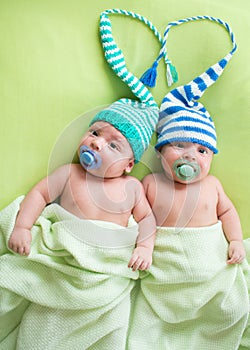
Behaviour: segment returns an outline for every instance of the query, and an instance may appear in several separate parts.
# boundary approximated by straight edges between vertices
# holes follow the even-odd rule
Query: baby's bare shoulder
[[[159,173],[152,173],[147,175],[143,178],[142,183],[145,189],[146,188],[153,188],[163,185],[165,186],[168,181],[164,175],[165,174]]]
[[[51,180],[54,179],[57,181],[67,181],[69,177],[81,176],[83,170],[81,166],[78,164],[65,164],[56,169],[49,177]]]
[[[124,175],[121,179],[121,181],[122,181],[129,184],[137,187],[141,187],[142,185],[140,180],[133,176],[127,175],[125,177]]]
[[[72,163],[70,164],[66,164],[66,166],[69,166],[72,172],[73,171],[83,171],[83,172],[85,171],[81,165],[77,163]]]
[[[76,163],[72,163],[65,166],[66,171],[68,170],[70,173],[70,175],[81,175],[86,173],[82,166],[80,164]]]
[[[144,183],[149,183],[161,181],[164,177],[165,176],[161,173],[151,173],[147,175],[142,179],[143,184]]]
[[[218,178],[213,175],[210,175],[210,174],[206,177],[205,181],[212,186],[214,185],[215,186],[219,186],[217,185],[221,186],[221,184]]]
[[[58,167],[55,171],[56,172],[60,172],[62,173],[67,172],[76,171],[77,168],[78,170],[78,165],[80,164],[76,164],[69,163],[62,165]]]
[[[216,177],[212,175],[208,175],[203,183],[203,187],[208,191],[216,191],[219,195],[219,193],[223,193],[224,191],[223,187],[219,179]]]
[[[128,196],[131,196],[131,198],[135,196],[141,196],[142,192],[143,194],[144,192],[143,186],[140,180],[133,176],[125,176],[127,177],[123,178],[123,186],[119,187],[121,188],[123,187]]]

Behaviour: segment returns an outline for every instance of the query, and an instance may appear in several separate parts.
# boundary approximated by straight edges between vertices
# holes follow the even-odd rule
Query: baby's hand
[[[28,255],[30,252],[30,246],[32,238],[30,230],[23,228],[14,228],[14,229],[10,237],[8,244],[9,248],[13,250],[15,252],[20,254],[21,255]]]
[[[152,250],[146,247],[145,247],[140,246],[135,248],[131,258],[128,264],[128,267],[133,269],[133,271],[140,270],[148,270],[150,267],[152,263]]]
[[[228,264],[236,264],[241,263],[244,259],[246,254],[245,251],[244,246],[242,241],[238,241],[234,240],[230,242],[229,246],[228,255],[229,259],[227,261]]]

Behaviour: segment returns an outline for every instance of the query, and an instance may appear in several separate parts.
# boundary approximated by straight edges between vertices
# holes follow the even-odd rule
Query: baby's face
[[[192,183],[201,180],[208,175],[210,168],[213,156],[213,152],[209,149],[199,144],[187,142],[175,142],[175,143],[164,145],[161,150],[161,162],[165,173],[168,178],[174,181],[182,183]],[[191,172],[193,175],[190,179],[183,177],[179,175],[179,168],[184,164],[191,167]]]
[[[102,160],[101,165],[98,169],[88,170],[88,172],[98,177],[113,178],[121,176],[125,172],[129,173],[132,169],[134,164],[134,158],[132,150],[130,145],[127,140],[121,132],[115,128],[110,124],[106,122],[101,121],[97,121],[92,125],[86,133],[81,140],[79,147],[83,145],[87,146],[89,148],[95,152],[98,153]]]

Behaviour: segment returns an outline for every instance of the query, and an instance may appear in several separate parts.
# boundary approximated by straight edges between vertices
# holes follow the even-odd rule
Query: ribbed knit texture
[[[12,253],[7,247],[7,241],[12,231],[22,198],[20,196],[0,213],[0,350],[7,350],[44,350],[62,350],[107,349],[116,350],[125,348],[130,309],[130,293],[139,274],[129,269],[127,265],[132,253],[138,230],[136,222],[127,228],[109,222],[90,220],[80,220],[56,204],[47,206],[32,229],[33,240],[30,255],[26,257]],[[23,322],[18,330],[19,322]],[[110,239],[113,246],[109,244]]]
[[[220,61],[209,68],[203,73],[187,84],[179,87],[169,92],[164,98],[160,107],[160,111],[159,122],[157,127],[158,137],[156,148],[158,149],[164,145],[175,142],[192,142],[200,144],[209,148],[215,153],[218,152],[216,143],[217,139],[214,123],[205,107],[198,101],[201,97],[207,88],[216,82],[223,72],[227,64],[236,50],[237,46],[235,42],[234,36],[229,25],[225,22],[219,19],[208,16],[197,16],[188,18],[174,22],[169,23],[164,34],[164,44],[157,59],[158,60],[164,55],[168,63],[166,44],[170,28],[179,25],[192,21],[207,20],[214,22],[225,27],[229,34],[233,45],[232,50]]]
[[[129,143],[132,149],[136,163],[139,161],[144,152],[148,147],[158,119],[158,108],[151,107],[149,108],[146,104],[135,101],[128,99],[120,99],[107,108],[103,110],[96,115],[91,122],[91,126],[95,121],[105,121],[111,124],[125,136]]]
[[[115,41],[112,32],[112,27],[111,22],[108,15],[122,15],[131,17],[144,23],[153,32],[161,45],[163,42],[161,36],[154,25],[148,20],[144,17],[139,14],[129,11],[118,9],[110,9],[103,12],[100,16],[100,32],[101,40],[106,60],[119,78],[125,83],[126,83],[137,98],[143,103],[149,106],[157,106],[157,105],[151,93],[143,83],[127,69],[125,60],[122,52]]]
[[[142,81],[141,81],[133,74],[128,70],[126,64],[124,56],[121,50],[117,45],[113,37],[112,30],[112,26],[108,15],[117,15],[128,16],[144,23],[155,35],[160,44],[163,42],[161,36],[153,24],[143,16],[130,11],[119,9],[110,9],[103,12],[100,16],[100,32],[101,40],[105,57],[108,63],[118,77],[130,88],[133,93],[140,101],[137,101],[126,98],[121,99],[114,103],[107,109],[99,113],[94,119],[94,121],[101,120],[107,121],[120,131],[128,140],[133,151],[136,163],[139,161],[144,152],[148,147],[152,136],[157,124],[159,111],[158,106],[151,93]]]
[[[127,229],[109,222],[79,219],[56,204],[47,206],[32,229],[32,246],[30,255],[26,257],[15,254],[8,249],[7,243],[15,222],[23,197],[19,197],[0,212],[0,350],[25,350],[29,349],[44,350],[100,350],[104,349],[119,350],[155,349],[160,350],[236,350],[241,340],[242,350],[250,349],[250,323],[246,325],[249,309],[250,267],[246,260],[242,264],[229,266],[226,264],[228,245],[223,233],[220,223],[205,228],[158,228],[153,256],[153,263],[149,272],[134,272],[127,267],[138,231],[137,226],[133,221]],[[250,258],[250,238],[245,243],[248,260]]]
[[[158,228],[153,257],[153,264],[148,274],[144,274],[140,285],[136,291],[132,305],[130,323],[130,332],[128,336],[128,349],[133,350],[137,349],[150,350],[154,349],[161,350],[237,350],[241,341],[242,334],[246,326],[249,310],[249,304],[250,268],[246,261],[240,265],[227,266],[227,261],[228,246],[220,222],[212,226],[199,228]],[[250,340],[247,334],[241,342],[250,346]]]

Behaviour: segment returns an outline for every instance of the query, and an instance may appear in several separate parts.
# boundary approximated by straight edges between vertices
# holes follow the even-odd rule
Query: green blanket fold
[[[126,335],[130,310],[130,293],[139,274],[126,267],[133,251],[138,229],[137,224],[132,222],[128,229],[108,222],[81,220],[72,215],[56,204],[49,205],[43,212],[32,229],[33,240],[30,256],[24,257],[13,253],[7,247],[7,242],[12,230],[22,197],[20,197],[0,212],[0,349],[71,349],[100,349],[100,342],[108,347],[111,343],[115,349],[125,349]]]
[[[248,344],[250,350],[250,340],[245,333],[241,341],[242,335],[246,327],[249,314],[249,279],[250,273],[249,266],[246,261],[240,265],[226,265],[228,244],[222,231],[221,223],[219,222],[214,226],[203,228],[187,228],[179,230],[174,228],[159,228],[154,251],[152,268],[147,276],[141,280],[141,285],[136,292],[130,322],[130,330],[128,340],[128,349],[156,350],[212,350],[237,350],[240,346],[240,342]]]
[[[139,273],[128,269],[127,265],[133,250],[138,230],[137,224],[132,220],[128,228],[102,221],[80,220],[56,204],[48,205],[32,229],[33,240],[31,252],[28,257],[19,256],[8,249],[7,244],[23,197],[20,197],[0,212],[0,350],[66,350],[70,349],[81,350],[125,349],[130,350],[187,350],[250,350],[249,293],[250,289],[250,249],[250,240],[244,240],[248,258],[240,265],[226,265],[228,245],[223,234],[220,221],[212,227],[179,230],[174,228],[159,228],[153,255],[153,263],[150,271]]]
[[[248,291],[249,297],[250,299],[250,264],[249,266],[250,258],[250,239],[245,239],[244,242],[246,253],[246,260],[244,263],[243,267],[243,271],[247,286],[248,286]],[[250,315],[249,315],[247,324],[242,337],[240,345],[239,350],[249,350],[250,348]],[[250,302],[249,304],[249,314],[250,312]]]

